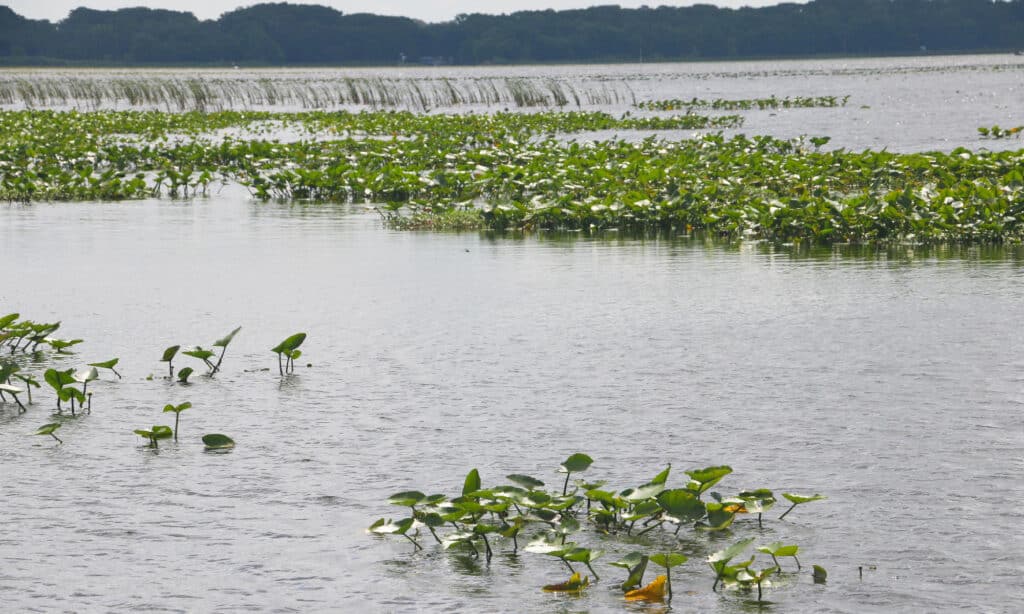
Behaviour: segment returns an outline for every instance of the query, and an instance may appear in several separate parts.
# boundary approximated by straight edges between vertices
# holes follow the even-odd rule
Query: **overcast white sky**
[[[521,10],[530,10],[584,8],[589,6],[615,4],[625,7],[637,7],[645,4],[653,7],[661,5],[684,6],[701,3],[728,7],[778,5],[781,0],[695,0],[678,2],[650,0],[645,1],[617,0],[388,0],[289,0],[293,4],[317,4],[333,7],[345,13],[365,12],[406,16],[433,22],[450,20],[459,13],[506,13]],[[215,19],[220,15],[236,8],[261,3],[257,0],[11,0],[0,4],[8,6],[20,15],[34,19],[61,20],[73,9],[80,6],[105,10],[142,6],[192,12],[201,19]]]

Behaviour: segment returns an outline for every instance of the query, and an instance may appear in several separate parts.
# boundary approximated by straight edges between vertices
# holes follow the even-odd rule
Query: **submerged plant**
[[[302,354],[299,348],[307,337],[306,333],[302,332],[290,336],[270,350],[278,355],[279,363],[279,371],[281,375],[294,371],[294,360]],[[283,355],[287,359],[282,367],[281,359]]]

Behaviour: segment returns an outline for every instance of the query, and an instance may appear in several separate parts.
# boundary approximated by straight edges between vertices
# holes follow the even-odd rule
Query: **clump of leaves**
[[[158,448],[158,441],[162,439],[169,439],[174,435],[171,427],[162,425],[152,426],[149,430],[143,429],[137,429],[133,432],[149,440],[149,446],[154,449]]]
[[[294,360],[301,356],[301,351],[298,349],[306,339],[306,333],[302,332],[290,336],[270,350],[278,355],[279,363],[279,371],[281,375],[294,371]],[[287,358],[282,366],[282,357]]]

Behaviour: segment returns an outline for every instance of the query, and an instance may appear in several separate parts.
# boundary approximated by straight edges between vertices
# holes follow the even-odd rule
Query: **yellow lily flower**
[[[650,601],[663,601],[665,594],[667,577],[664,575],[659,575],[649,584],[641,588],[630,591],[625,594],[625,599],[629,601],[635,601],[639,600]]]
[[[582,592],[589,584],[589,577],[582,577],[578,572],[573,574],[569,580],[563,583],[544,586],[542,590],[546,592]]]

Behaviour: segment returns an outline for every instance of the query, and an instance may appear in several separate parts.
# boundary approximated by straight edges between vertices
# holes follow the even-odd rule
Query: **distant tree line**
[[[837,55],[885,55],[930,52],[1010,51],[1024,49],[1024,0],[816,0],[806,4],[785,4],[761,8],[724,9],[708,5],[627,9],[612,5],[565,11],[526,11],[503,15],[463,14],[448,22],[427,23],[407,18],[343,13],[327,7],[281,3],[262,4],[226,13],[216,20],[199,21],[192,13],[138,8],[104,12],[80,7],[59,23],[22,18],[8,7],[0,7],[0,62],[7,64],[202,65],[250,65],[385,64],[433,62],[460,64],[560,62],[635,61]]]

